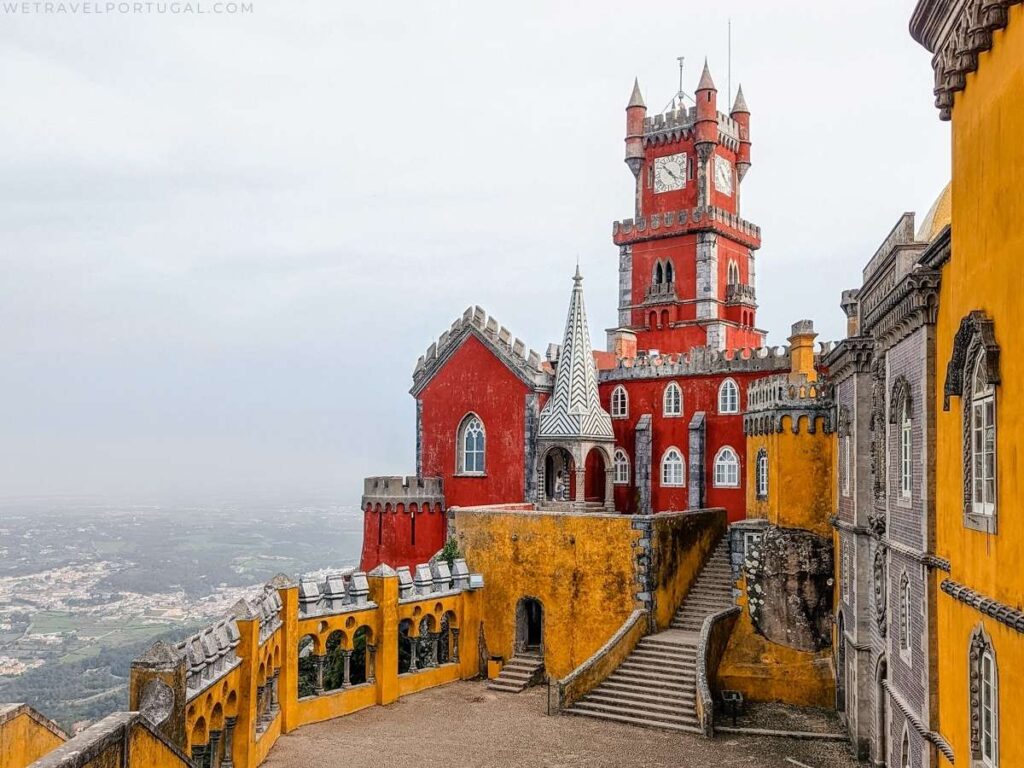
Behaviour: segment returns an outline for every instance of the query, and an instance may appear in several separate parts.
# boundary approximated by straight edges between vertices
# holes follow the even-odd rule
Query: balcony
[[[728,283],[726,287],[725,299],[727,304],[741,304],[756,305],[756,299],[755,290],[753,286],[741,283]]]
[[[644,303],[664,303],[674,301],[677,299],[674,282],[653,283],[648,287],[645,293]]]

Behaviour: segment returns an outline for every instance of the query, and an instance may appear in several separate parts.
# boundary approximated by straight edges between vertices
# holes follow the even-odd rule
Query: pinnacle
[[[718,91],[713,81],[708,64],[707,59],[705,59],[704,67],[700,81],[697,88],[698,91],[705,90],[713,90]]]
[[[627,108],[638,107],[646,108],[646,106],[641,93],[638,81],[638,78],[635,78],[632,92]]]
[[[745,114],[749,114],[749,110],[743,92],[742,85],[740,85],[737,92],[734,104],[731,111],[731,114],[736,114],[740,113]]]

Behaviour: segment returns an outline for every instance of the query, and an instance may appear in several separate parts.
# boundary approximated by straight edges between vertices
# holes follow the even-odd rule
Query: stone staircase
[[[537,651],[525,651],[517,654],[503,666],[501,672],[498,677],[486,683],[486,687],[492,690],[511,693],[518,693],[542,680],[544,671],[543,658]]]
[[[668,630],[641,638],[636,648],[607,679],[566,710],[568,714],[581,715],[642,726],[697,733],[701,732],[696,715],[696,668],[700,630],[705,617],[732,605],[732,584],[727,537],[723,539],[707,560],[697,580],[673,619]]]

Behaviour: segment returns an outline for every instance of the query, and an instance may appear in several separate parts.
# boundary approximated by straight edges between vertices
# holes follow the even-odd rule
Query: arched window
[[[476,415],[471,413],[465,417],[459,429],[458,442],[459,449],[458,464],[458,473],[463,474],[483,474],[485,470],[485,431],[481,420]]]
[[[714,486],[719,487],[739,487],[739,458],[736,452],[728,445],[719,450],[714,463]]]
[[[728,270],[727,280],[728,284],[738,284],[740,281],[740,273],[738,265],[735,260],[730,260],[728,266]]]
[[[971,468],[973,511],[975,515],[994,516],[996,511],[996,469],[997,465],[995,403],[994,388],[989,380],[984,367],[984,355],[979,355],[973,374],[971,385],[970,432],[970,464]]]
[[[758,451],[755,467],[755,481],[756,495],[758,499],[763,500],[767,499],[768,495],[768,455],[766,449],[762,448]]]
[[[998,681],[997,670],[993,652],[991,646],[984,651],[981,658],[980,691],[980,722],[979,745],[983,765],[993,768],[997,768],[999,751],[998,746],[999,722],[998,693]]]
[[[661,465],[661,482],[662,486],[684,486],[685,482],[684,461],[681,453],[676,447],[670,447],[664,454]]]
[[[904,726],[901,747],[901,753],[900,764],[901,768],[911,768],[909,733],[905,724]]]
[[[840,449],[841,453],[840,462],[842,496],[847,497],[851,496],[851,447],[850,443],[851,439],[849,435],[844,435],[841,439]]]
[[[900,492],[903,499],[910,499],[912,490],[912,423],[910,412],[909,401],[904,400],[900,422]]]
[[[614,418],[628,418],[628,395],[624,387],[620,385],[613,390],[611,398],[611,416]]]
[[[911,595],[909,579],[905,572],[901,575],[900,584],[900,601],[899,605],[900,637],[900,647],[902,651],[909,651],[910,647]]]
[[[674,382],[670,382],[666,387],[664,391],[663,402],[663,415],[667,417],[677,417],[682,415],[682,393],[678,384]]]
[[[659,260],[656,264],[654,272],[654,283],[661,285],[664,281],[664,275],[662,263]]]
[[[725,379],[720,386],[718,401],[718,409],[720,414],[734,414],[739,412],[739,392],[738,387],[735,381],[731,379]]]
[[[614,483],[620,485],[625,485],[629,483],[630,469],[629,458],[625,451],[621,448],[617,448],[614,453],[613,464],[614,471],[613,476]]]
[[[674,273],[673,266],[671,261],[667,261],[665,265],[665,283],[673,283],[674,279]]]

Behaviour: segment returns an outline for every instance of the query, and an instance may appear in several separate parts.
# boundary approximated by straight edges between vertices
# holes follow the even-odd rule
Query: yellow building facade
[[[25,704],[0,704],[0,767],[5,768],[24,768],[61,745],[67,740],[66,734],[55,723]]]
[[[1016,725],[1012,707],[1024,685],[1024,574],[1017,568],[1024,553],[1024,520],[1021,515],[1024,469],[1020,442],[1024,429],[1024,351],[1020,331],[1024,318],[1021,256],[1024,252],[1024,106],[1024,6],[1006,1],[957,3],[938,0],[921,0],[910,25],[913,36],[934,54],[937,106],[952,124],[951,253],[940,266],[942,273],[936,332],[936,524],[938,664],[936,697],[939,729],[952,748],[956,765],[994,768],[1024,765],[1024,734]],[[953,765],[949,756],[941,755],[940,765]]]

